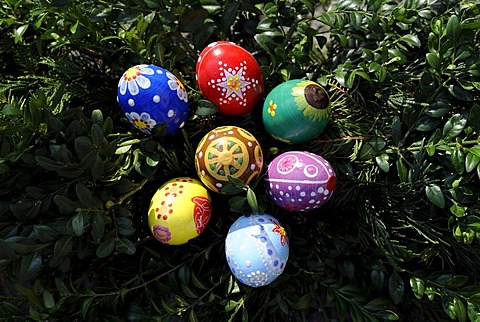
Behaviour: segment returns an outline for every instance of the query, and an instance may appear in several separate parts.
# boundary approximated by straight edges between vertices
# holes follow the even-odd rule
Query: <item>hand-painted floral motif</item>
[[[295,168],[295,164],[296,164],[298,160],[295,156],[289,155],[288,155],[284,157],[278,162],[277,169],[280,173],[285,174],[290,172]]]
[[[129,121],[138,129],[143,132],[147,134],[150,134],[152,129],[153,129],[156,124],[156,121],[152,119],[148,113],[144,112],[139,115],[135,112],[130,112],[132,113],[125,113],[126,116]]]
[[[187,102],[188,100],[188,96],[186,90],[184,86],[178,78],[173,74],[167,71],[166,76],[169,78],[168,85],[170,89],[176,91],[179,99],[184,101]]]
[[[153,234],[155,238],[164,243],[168,242],[171,238],[171,233],[167,227],[159,225],[155,225],[153,228]]]
[[[287,242],[288,244],[288,238],[285,229],[277,222],[272,219],[269,220],[276,226],[272,229],[272,232],[280,234],[280,241],[282,246],[284,246]]]
[[[205,228],[210,218],[211,213],[212,209],[210,201],[206,198],[201,196],[192,197],[192,201],[195,205],[194,210],[194,220],[196,227],[197,233],[200,234]]]
[[[120,95],[125,95],[128,89],[129,93],[133,96],[137,95],[139,92],[139,87],[143,89],[147,89],[152,85],[149,79],[143,75],[154,75],[154,70],[146,66],[149,65],[138,65],[128,69],[123,75],[120,79],[118,86],[120,90]]]
[[[272,101],[274,100],[270,100],[269,104],[268,113],[273,117],[274,117],[276,113],[275,111],[277,108],[277,104]]]
[[[311,81],[302,81],[292,88],[291,92],[295,99],[296,105],[298,109],[303,111],[303,115],[307,118],[313,121],[318,121],[328,119],[330,115],[331,110],[329,97],[325,90],[319,85]]]

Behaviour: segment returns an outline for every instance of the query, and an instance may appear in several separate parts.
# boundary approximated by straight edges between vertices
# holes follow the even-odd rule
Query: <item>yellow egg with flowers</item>
[[[204,230],[210,219],[212,211],[211,198],[208,191],[199,180],[187,177],[180,177],[168,181],[161,186],[155,193],[151,200],[148,212],[148,221],[149,227],[154,237],[164,244],[177,245],[185,244],[191,239],[198,237]]]

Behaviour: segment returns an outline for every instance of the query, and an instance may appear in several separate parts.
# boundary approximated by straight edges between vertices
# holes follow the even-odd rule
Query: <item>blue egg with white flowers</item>
[[[188,95],[184,85],[174,74],[161,67],[151,64],[144,64],[131,67],[123,74],[118,83],[117,100],[126,117],[133,126],[145,134],[150,135],[155,127],[165,124],[166,126],[165,136],[173,134],[183,127],[189,112]]]

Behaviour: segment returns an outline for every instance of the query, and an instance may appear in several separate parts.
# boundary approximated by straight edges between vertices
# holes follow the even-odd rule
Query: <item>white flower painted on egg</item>
[[[143,132],[147,134],[150,134],[152,129],[156,125],[156,121],[155,120],[151,118],[150,114],[144,112],[139,115],[139,114],[135,112],[130,112],[132,113],[125,113],[125,115],[130,122],[138,129]]]
[[[129,93],[133,96],[137,95],[140,90],[138,88],[147,89],[152,85],[149,79],[143,75],[154,75],[154,70],[146,66],[149,65],[138,65],[128,69],[123,75],[120,79],[118,86],[120,90],[120,95],[125,95],[128,89]]]
[[[178,78],[173,74],[167,71],[166,76],[169,78],[168,85],[170,89],[176,91],[177,93],[178,98],[183,101],[188,102],[188,96],[186,90],[184,86]]]

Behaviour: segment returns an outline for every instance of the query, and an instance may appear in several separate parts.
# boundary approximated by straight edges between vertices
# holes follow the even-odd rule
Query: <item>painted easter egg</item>
[[[219,113],[228,116],[238,116],[246,114],[252,111],[255,106],[259,103],[263,96],[264,90],[264,78],[259,65],[255,58],[246,50],[240,46],[228,41],[219,41],[210,44],[201,52],[196,65],[196,76],[197,84],[203,96],[215,104],[218,108]]]
[[[288,261],[289,251],[288,238],[286,232],[277,219],[267,214],[259,213],[240,217],[233,223],[228,232],[225,242],[225,250],[227,262],[234,276],[242,283],[252,287],[260,287],[271,283],[282,274]]]
[[[130,68],[123,74],[118,83],[117,98],[121,108],[129,122],[135,127],[146,134],[150,135],[155,127],[160,126],[166,126],[165,135],[171,135],[180,129],[188,117],[189,109],[187,92],[184,86],[178,78],[170,72],[160,67],[153,65],[138,65]]]
[[[269,134],[276,139],[291,144],[295,144],[304,143],[318,136],[325,128],[329,121],[331,112],[329,96],[325,90],[318,84],[312,81],[297,79],[282,83],[275,87],[266,97],[263,107],[262,115],[264,127]]]
[[[198,144],[195,155],[195,167],[200,180],[210,189],[215,192],[222,193],[230,193],[225,191],[225,187],[232,185],[227,177],[231,176],[240,180],[248,184],[260,174],[263,166],[263,155],[262,150],[258,142],[254,136],[243,128],[232,126],[222,126],[214,129],[207,133]]]
[[[207,189],[203,186],[201,182],[195,179],[187,177],[180,177],[171,180],[163,184],[156,192],[151,200],[150,206],[148,212],[148,221],[149,227],[154,237],[161,242],[165,244],[178,245],[187,243],[191,239],[195,238],[201,234],[205,228],[211,216],[212,211],[211,198]]]
[[[265,180],[267,193],[275,204],[284,209],[297,212],[305,212],[318,208],[327,202],[334,192],[336,185],[336,176],[334,171],[330,164],[322,157],[311,152],[297,151],[284,152],[278,156],[269,164]]]

